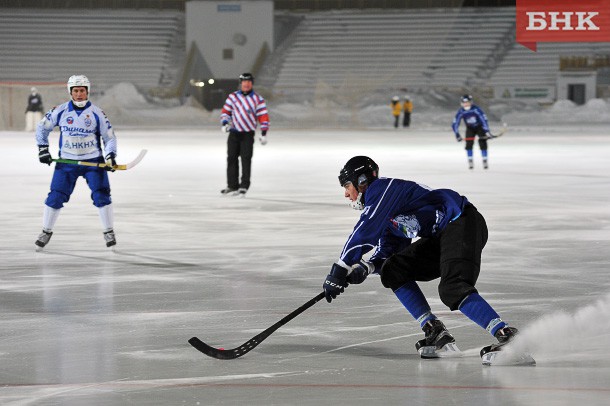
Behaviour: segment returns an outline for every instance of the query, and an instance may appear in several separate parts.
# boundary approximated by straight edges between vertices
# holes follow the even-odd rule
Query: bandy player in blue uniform
[[[47,245],[53,233],[53,228],[61,209],[70,198],[79,177],[84,177],[90,189],[93,203],[98,209],[103,229],[103,236],[107,247],[115,245],[116,241],[113,229],[113,211],[107,170],[114,171],[112,167],[116,165],[117,145],[116,138],[111,124],[103,111],[88,100],[91,87],[88,78],[82,75],[74,75],[69,78],[67,85],[71,100],[50,110],[37,126],[36,139],[38,145],[40,162],[49,165],[53,162],[49,149],[49,135],[56,126],[60,128],[59,149],[59,158],[100,163],[105,162],[107,166],[102,168],[61,163],[56,163],[50,187],[50,191],[45,201],[42,232],[34,244],[41,248]]]
[[[419,323],[426,337],[416,343],[416,348],[424,359],[461,355],[453,337],[433,313],[417,282],[440,278],[438,289],[441,301],[452,310],[458,310],[498,339],[498,343],[484,348],[481,352],[481,356],[492,352],[496,353],[518,333],[517,329],[509,326],[479,294],[475,286],[480,271],[481,253],[487,241],[488,231],[484,218],[467,198],[450,189],[430,189],[413,181],[378,177],[379,167],[370,157],[356,156],[349,160],[340,171],[339,181],[353,207],[363,211],[359,220],[344,246],[339,259],[333,265],[323,285],[327,301],[331,302],[350,284],[361,284],[370,273],[379,273],[384,286],[391,289],[402,304]],[[369,261],[362,256],[374,249]]]
[[[488,150],[487,139],[492,138],[487,118],[483,110],[472,102],[473,99],[471,95],[463,95],[461,98],[461,107],[457,112],[452,124],[452,129],[458,142],[463,141],[459,131],[460,122],[463,120],[466,126],[465,140],[469,169],[474,169],[473,156],[473,147],[476,136],[479,137],[478,141],[482,156],[483,168],[488,170]]]

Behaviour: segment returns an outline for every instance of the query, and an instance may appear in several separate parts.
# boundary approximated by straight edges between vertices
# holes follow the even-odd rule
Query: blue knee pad
[[[46,205],[54,209],[61,209],[65,203],[69,201],[70,196],[66,194],[56,190],[51,190],[48,195],[45,201]]]
[[[112,203],[110,193],[110,189],[104,188],[103,189],[99,189],[92,192],[91,197],[93,201],[94,206],[99,207],[97,208],[102,207]]]

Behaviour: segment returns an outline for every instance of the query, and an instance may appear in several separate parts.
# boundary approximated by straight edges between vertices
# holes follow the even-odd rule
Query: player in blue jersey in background
[[[52,231],[61,209],[70,198],[79,177],[84,177],[91,192],[93,203],[98,209],[103,229],[103,236],[107,247],[117,244],[113,228],[113,210],[110,192],[110,186],[107,171],[113,171],[116,164],[117,146],[116,138],[112,127],[104,112],[88,100],[91,87],[89,79],[82,75],[74,75],[69,78],[67,85],[71,100],[51,109],[37,126],[36,137],[40,162],[49,165],[53,162],[49,149],[49,135],[56,126],[60,129],[59,147],[59,158],[107,164],[104,168],[61,163],[56,163],[50,187],[50,191],[45,201],[42,232],[34,243],[41,248],[47,245],[54,231]]]
[[[253,90],[254,76],[249,73],[243,73],[239,78],[239,90],[230,94],[226,100],[221,112],[221,128],[223,133],[228,133],[227,148],[227,187],[221,190],[221,194],[244,197],[249,189],[251,181],[251,162],[253,154],[253,150],[255,131],[259,122],[261,127],[261,134],[259,138],[261,145],[267,145],[267,132],[269,128],[269,118],[266,103],[263,97]],[[241,179],[239,179],[239,167],[241,159]]]
[[[454,338],[432,312],[428,303],[417,283],[440,278],[438,289],[441,301],[452,310],[458,310],[498,339],[498,343],[484,348],[481,353],[496,352],[516,335],[519,330],[509,326],[479,294],[475,286],[480,271],[481,253],[487,241],[488,233],[485,219],[467,198],[450,189],[432,189],[414,182],[395,178],[379,178],[379,168],[373,160],[365,156],[356,156],[349,160],[340,171],[339,180],[352,207],[363,211],[340,255],[323,284],[327,301],[331,302],[350,284],[360,284],[372,273],[380,273],[383,286],[391,289],[402,304],[419,323],[426,337],[416,343],[416,348],[424,359],[460,355]],[[367,260],[362,258],[371,249],[374,254]]]
[[[488,150],[487,139],[492,138],[487,118],[483,110],[472,102],[472,96],[466,94],[461,97],[461,107],[457,112],[452,124],[452,128],[457,141],[460,142],[463,140],[459,132],[460,122],[463,120],[466,126],[465,141],[467,142],[465,147],[467,154],[469,169],[474,169],[473,154],[473,147],[476,136],[479,136],[478,141],[482,156],[483,168],[488,170]]]

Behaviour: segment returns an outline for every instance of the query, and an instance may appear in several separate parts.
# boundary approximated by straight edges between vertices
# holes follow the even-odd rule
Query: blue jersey
[[[433,190],[411,181],[389,178],[379,178],[370,185],[366,191],[364,198],[365,207],[356,226],[347,241],[340,256],[338,264],[347,268],[360,261],[363,255],[375,248],[374,252],[370,260],[379,270],[379,265],[388,257],[409,245],[415,237],[433,237],[437,235],[452,221],[459,217],[468,200],[451,189],[437,189]]]
[[[88,102],[83,109],[75,109],[73,103],[69,101],[50,110],[38,125],[36,132],[36,140],[38,145],[49,145],[49,135],[56,125],[60,129],[59,150],[59,158],[78,160],[89,160],[112,153],[116,155],[117,151],[116,137],[109,121],[104,112],[98,107]],[[103,141],[104,152],[99,139]]]
[[[460,108],[457,112],[452,125],[453,132],[457,135],[459,134],[459,129],[460,121],[463,119],[466,126],[474,130],[478,128],[478,127],[482,127],[484,132],[489,132],[488,120],[485,114],[482,109],[473,104],[469,110],[465,110],[464,108]]]

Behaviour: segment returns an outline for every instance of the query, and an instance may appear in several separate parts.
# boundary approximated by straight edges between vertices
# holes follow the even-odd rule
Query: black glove
[[[362,260],[356,264],[352,266],[352,270],[347,276],[347,280],[348,284],[361,284],[367,277],[367,276],[375,271],[375,265],[372,263]]]
[[[105,162],[106,166],[105,165],[104,169],[111,172],[114,172],[115,170],[114,166],[118,165],[117,164],[115,158],[116,157],[115,153],[112,153],[112,152],[107,154],[105,158]]]
[[[460,134],[458,133],[456,133],[455,136],[456,136],[456,140],[457,142],[461,142],[463,140]]]
[[[44,164],[50,165],[53,161],[50,153],[48,145],[39,145],[38,148],[38,153],[39,161]]]
[[[323,287],[326,299],[330,303],[334,299],[341,293],[344,292],[344,288],[348,286],[346,278],[347,276],[348,270],[334,263],[329,274],[326,278],[324,282]]]

